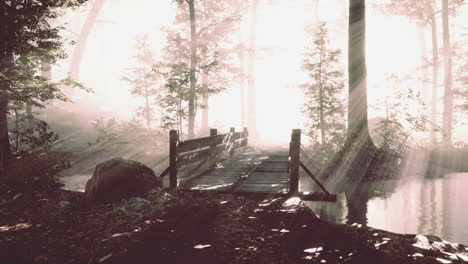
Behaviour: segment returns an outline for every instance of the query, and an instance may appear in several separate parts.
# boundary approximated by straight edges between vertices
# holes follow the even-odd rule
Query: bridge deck
[[[288,193],[288,165],[288,154],[279,152],[274,153],[254,152],[248,152],[240,154],[229,160],[221,164],[211,171],[205,174],[184,183],[179,187],[180,189],[191,190],[218,191],[240,193]]]

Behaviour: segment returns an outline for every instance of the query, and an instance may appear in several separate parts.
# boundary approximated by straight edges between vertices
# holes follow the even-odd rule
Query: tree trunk
[[[352,139],[358,136],[365,139],[370,139],[368,128],[368,119],[367,110],[368,106],[367,97],[367,74],[365,54],[365,0],[351,0],[350,3],[349,26],[348,33],[348,70],[349,80],[348,78],[349,92],[348,119],[348,136]]]
[[[203,109],[202,110],[201,130],[201,136],[203,137],[208,135],[209,133],[209,98],[207,95],[203,95],[202,100]],[[203,73],[202,74],[202,83],[205,88],[208,85],[207,74]]]
[[[422,109],[421,111],[424,116],[429,116],[430,112],[429,114],[428,105],[430,104],[429,99],[429,95],[430,93],[429,88],[426,81],[428,78],[428,71],[424,66],[426,64],[425,60],[426,52],[427,54],[426,39],[425,28],[420,26],[419,31],[419,38],[421,54],[420,58],[421,60],[421,64],[422,68],[420,72],[421,84],[421,93],[423,104]],[[422,125],[425,130],[427,127],[427,121],[425,117],[422,121]]]
[[[93,5],[91,10],[87,17],[76,42],[71,61],[70,68],[70,77],[75,78],[73,79],[78,79],[83,55],[86,48],[87,42],[93,27],[95,24],[102,9],[104,5],[106,0],[95,0],[92,5]]]
[[[322,67],[323,49],[324,49],[323,45],[323,41],[321,39],[320,43],[319,52],[320,52],[319,59],[319,70],[318,74],[319,96],[319,117],[320,123],[321,141],[322,147],[325,143],[325,133],[324,112],[323,92],[322,77]],[[323,31],[321,33],[321,38],[324,38]]]
[[[376,148],[370,137],[368,129],[367,104],[366,68],[365,51],[365,0],[350,0],[349,6],[348,51],[349,98],[348,105],[348,133],[346,141],[341,150],[337,153],[334,156],[323,171],[324,177],[329,177],[334,174],[340,177],[339,182],[345,183],[347,179],[353,178],[358,181],[372,175],[375,166],[372,165]]]
[[[144,77],[145,103],[145,111],[144,111],[146,122],[147,129],[149,130],[151,126],[151,119],[149,101],[149,93],[148,88],[149,88],[147,83],[146,80],[146,74],[144,74],[145,77]]]
[[[189,5],[190,21],[190,31],[191,35],[190,50],[190,86],[188,108],[188,139],[192,139],[194,137],[195,119],[195,102],[196,80],[196,76],[197,56],[196,52],[197,44],[196,21],[195,14],[195,0],[187,0]]]
[[[240,37],[241,33],[239,30],[239,40],[240,46],[239,44],[240,49],[238,54],[239,58],[240,68],[240,111],[241,123],[241,127],[245,127],[246,126],[246,122],[245,101],[245,70],[244,66],[245,62],[245,52],[243,44],[242,46],[241,35]]]
[[[251,25],[249,49],[248,72],[248,127],[250,136],[254,138],[257,136],[256,119],[256,105],[255,82],[255,62],[256,36],[257,16],[258,0],[253,0],[251,8]]]
[[[3,176],[4,169],[7,167],[7,162],[11,155],[11,149],[9,136],[8,131],[8,115],[7,111],[9,102],[9,98],[4,94],[9,88],[9,82],[6,80],[0,80],[0,176]],[[4,41],[0,47],[0,70],[7,69],[7,71],[11,70],[13,66],[13,53],[7,46]],[[6,30],[3,26],[2,31],[0,36],[6,36]]]
[[[450,42],[449,19],[448,4],[448,0],[442,0],[442,10],[443,32],[443,45],[444,67],[444,103],[443,126],[443,143],[446,145],[450,145],[452,136],[452,121],[453,117],[452,108],[453,101],[452,84],[452,73],[451,50]]]
[[[438,54],[437,31],[437,27],[435,15],[432,15],[431,20],[431,25],[430,23],[431,28],[432,42],[432,62],[433,66],[432,79],[432,90],[431,113],[431,140],[432,143],[436,143],[436,139],[437,119],[437,98],[438,76]]]

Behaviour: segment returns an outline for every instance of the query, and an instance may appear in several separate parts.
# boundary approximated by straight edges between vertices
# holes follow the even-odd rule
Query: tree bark
[[[431,113],[431,133],[430,135],[432,143],[436,143],[436,139],[437,119],[437,98],[438,76],[438,54],[437,31],[437,27],[435,15],[433,14],[431,17],[430,27],[431,27],[432,51],[432,62],[433,66],[432,71],[432,90]]]
[[[188,139],[194,138],[195,118],[195,106],[196,76],[197,56],[196,52],[197,44],[196,21],[195,14],[195,0],[186,0],[189,6],[190,20],[190,32],[191,36],[190,49],[190,81],[188,109]]]
[[[8,131],[8,111],[9,98],[7,97],[5,92],[9,89],[9,82],[6,80],[0,80],[0,176],[3,176],[4,171],[7,166],[8,161],[11,155],[11,149],[9,136]],[[13,51],[7,46],[6,42],[3,42],[0,47],[0,70],[7,69],[7,73],[12,69],[13,65]],[[0,36],[6,36],[6,28],[2,26]]]
[[[325,177],[329,177],[334,174],[340,177],[339,182],[342,184],[349,182],[347,180],[352,178],[359,181],[373,174],[375,165],[371,164],[375,161],[374,155],[376,148],[370,136],[368,128],[367,103],[366,67],[365,52],[365,0],[350,0],[349,7],[348,50],[348,82],[349,88],[348,111],[348,129],[347,138],[341,150],[335,154],[325,169],[321,172]]]
[[[348,138],[352,140],[358,136],[359,138],[370,139],[368,128],[368,121],[367,108],[368,104],[367,99],[367,74],[365,54],[365,0],[350,0],[349,26],[348,31],[348,70],[349,80],[348,78],[349,92],[348,119]]]
[[[79,76],[81,64],[84,52],[91,32],[105,3],[106,0],[95,0],[91,10],[87,17],[85,22],[82,28],[76,43],[73,53],[70,66],[70,77],[77,79]]]
[[[452,68],[450,39],[449,20],[448,4],[448,0],[442,0],[442,11],[443,33],[443,45],[444,67],[444,103],[443,126],[443,143],[446,145],[450,145],[452,136],[452,121],[453,117],[452,108],[453,101],[452,84]]]
[[[257,16],[258,0],[253,0],[251,8],[251,25],[250,38],[249,49],[248,72],[248,122],[248,127],[249,133],[252,138],[255,138],[257,134],[256,121],[256,104],[255,81],[255,62],[256,36]]]

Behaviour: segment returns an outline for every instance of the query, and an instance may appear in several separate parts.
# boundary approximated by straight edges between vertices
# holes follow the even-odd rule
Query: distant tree
[[[345,113],[343,97],[345,83],[343,70],[340,67],[340,62],[341,50],[338,49],[334,50],[329,48],[329,37],[325,22],[320,22],[318,30],[314,34],[315,39],[312,46],[305,55],[304,62],[302,66],[302,70],[308,73],[309,80],[300,86],[305,90],[305,98],[306,102],[303,107],[303,111],[308,118],[308,135],[316,142],[316,147],[337,152],[343,142],[346,134],[345,119],[344,115]]]
[[[154,102],[158,93],[162,90],[157,86],[160,82],[160,77],[155,66],[156,58],[154,53],[149,46],[148,35],[145,35],[137,39],[136,44],[136,48],[137,52],[134,58],[135,61],[138,65],[127,70],[126,76],[122,78],[125,81],[132,85],[131,93],[136,96],[142,98],[144,101],[144,105],[139,107],[138,108],[136,113],[138,117],[143,118],[148,129],[152,127],[152,123],[155,119],[155,109]]]
[[[259,0],[252,0],[252,3],[250,7],[250,14],[251,18],[250,27],[249,46],[248,51],[247,72],[248,102],[247,107],[248,105],[247,121],[249,132],[252,136],[252,137],[256,137],[257,133],[256,122],[256,109],[255,74],[255,67],[256,47],[256,43],[257,15],[257,11],[259,3]]]
[[[163,55],[166,69],[173,71],[172,77],[185,75],[181,70],[185,68],[184,64],[188,66],[189,74],[188,92],[178,93],[187,96],[182,101],[187,100],[187,109],[188,133],[189,139],[195,132],[195,119],[198,109],[202,109],[202,130],[207,130],[208,120],[208,96],[221,92],[227,86],[237,69],[232,66],[231,58],[234,53],[233,49],[227,45],[229,41],[229,35],[238,19],[235,7],[236,1],[224,1],[206,0],[193,2],[193,11],[191,1],[179,1],[175,22],[168,31],[168,45],[164,48]],[[196,10],[195,37],[193,34],[194,24],[192,20]],[[173,81],[170,86],[174,85]],[[177,78],[180,80],[185,78]]]
[[[464,59],[468,57],[468,50],[466,47],[465,42],[468,41],[468,34],[465,34],[464,39],[461,43],[457,43],[454,48],[452,54],[453,59],[455,76],[454,81],[454,88],[453,90],[455,98],[459,101],[457,105],[457,108],[464,112],[468,112],[468,60]]]
[[[88,1],[91,5],[91,7],[84,23],[79,34],[78,35],[71,59],[70,68],[70,76],[75,79],[78,79],[80,71],[82,58],[90,35],[98,19],[99,15],[103,8],[105,4],[106,0],[91,0],[93,1]]]
[[[161,125],[164,128],[169,129],[176,129],[180,131],[180,135],[183,139],[183,121],[187,119],[188,115],[188,97],[190,73],[188,65],[182,62],[177,64],[170,64],[168,70],[164,73],[165,83],[165,90],[160,94],[158,94],[157,101],[162,108]]]
[[[195,107],[195,103],[197,79],[196,73],[197,67],[197,25],[195,4],[196,0],[176,0],[182,6],[187,4],[189,12],[190,30],[190,39],[189,43],[190,47],[190,67],[188,101],[188,138],[190,139],[194,137],[195,129],[195,113],[196,115]]]
[[[449,0],[442,0],[442,4],[443,44],[444,71],[444,102],[443,125],[443,143],[446,145],[451,145],[452,133],[453,112],[453,108],[452,73],[452,50],[450,40],[449,17]]]
[[[439,78],[438,74],[439,70],[439,60],[437,24],[437,14],[441,12],[435,0],[414,1],[396,0],[393,0],[381,6],[386,13],[390,15],[401,15],[406,16],[411,20],[416,22],[421,27],[429,26],[431,29],[432,53],[432,91],[431,114],[431,121],[432,125],[431,134],[431,141],[436,143],[436,136],[435,132],[437,129],[437,90],[439,83]],[[463,4],[463,0],[450,0],[452,6],[449,11],[447,7],[447,13],[453,13],[456,7]],[[451,94],[449,91],[447,99],[447,107],[451,108],[449,100]],[[450,115],[448,112],[447,114],[448,118]],[[447,125],[450,122],[446,121]]]
[[[388,87],[386,87],[387,94],[382,101],[378,101],[375,105],[374,110],[380,111],[384,116],[373,130],[377,134],[376,138],[379,148],[387,152],[403,154],[406,150],[410,140],[415,138],[416,133],[423,130],[423,122],[426,117],[422,111],[423,107],[423,103],[421,98],[421,94],[410,88],[411,85],[405,85],[405,79],[411,79],[408,77],[405,78],[394,75],[390,75],[387,80]]]
[[[2,172],[11,153],[7,119],[9,103],[14,97],[26,101],[32,98],[31,94],[22,94],[27,91],[23,89],[17,89],[16,85],[25,80],[37,79],[35,73],[40,71],[42,63],[46,63],[53,64],[57,59],[65,57],[62,48],[62,40],[60,34],[61,27],[52,27],[47,21],[57,18],[61,8],[74,8],[85,2],[85,0],[79,0],[57,1],[53,0],[29,1],[15,0],[17,1],[2,1],[0,4],[0,170]],[[40,99],[44,99],[45,94],[38,92],[34,94]],[[26,67],[28,71],[22,70]]]

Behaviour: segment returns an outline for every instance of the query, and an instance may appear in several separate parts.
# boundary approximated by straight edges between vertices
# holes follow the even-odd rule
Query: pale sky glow
[[[273,6],[261,2],[258,12],[257,46],[260,50],[256,62],[257,116],[259,132],[265,141],[288,142],[291,128],[301,128],[304,124],[300,114],[300,106],[303,101],[300,89],[296,86],[305,81],[304,74],[300,70],[304,48],[311,45],[313,39],[305,33],[305,28],[316,21],[314,6],[308,1],[299,0],[295,1],[279,1]],[[127,119],[134,114],[138,101],[129,94],[130,86],[121,80],[126,68],[131,67],[136,37],[148,33],[156,55],[165,44],[165,35],[161,28],[170,25],[173,20],[174,8],[172,1],[136,0],[107,0],[99,21],[92,31],[82,63],[80,81],[95,90],[96,94],[86,95],[81,99],[95,102],[103,109],[111,110],[117,116]],[[385,76],[390,73],[409,74],[420,64],[420,52],[417,26],[402,18],[383,16],[371,8],[369,3],[367,10],[367,52],[369,103],[377,101],[385,92]],[[346,70],[347,20],[343,15],[347,13],[347,3],[337,0],[322,1],[316,16],[327,21],[331,32],[332,46],[343,50],[343,70]],[[239,92],[239,84],[232,84],[232,91],[211,98],[210,125],[217,128],[222,122],[226,129],[232,125],[240,129]],[[78,32],[86,13],[73,14],[69,28]],[[242,26],[244,38],[248,38],[250,17],[248,11]],[[57,75],[63,75],[67,70],[64,64]],[[368,116],[372,117],[376,114],[370,111]],[[237,39],[237,33],[234,33],[233,39]],[[427,49],[431,50],[428,42]]]

